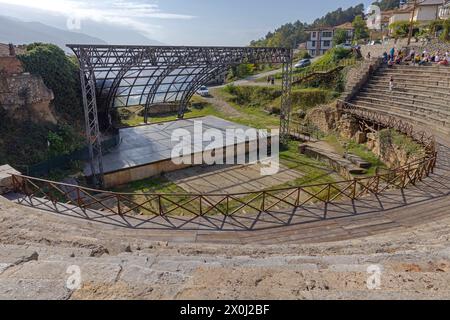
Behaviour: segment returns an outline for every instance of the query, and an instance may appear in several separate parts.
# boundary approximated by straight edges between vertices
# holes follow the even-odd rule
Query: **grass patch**
[[[335,176],[330,174],[330,168],[324,163],[306,156],[299,153],[298,148],[298,142],[290,141],[286,149],[280,151],[280,163],[289,168],[300,172],[305,175],[278,187],[288,187],[315,184],[327,183],[336,181]]]
[[[144,179],[139,181],[131,182],[125,185],[119,186],[113,189],[114,192],[127,193],[185,193],[185,191],[180,187],[166,178],[162,174],[162,176],[153,177]]]
[[[236,96],[230,93],[226,88],[218,88],[212,90],[212,94],[225,101],[231,105],[235,109],[244,116],[221,116],[224,118],[231,121],[244,125],[260,129],[274,128],[278,128],[280,124],[280,120],[278,115],[271,114],[265,110],[262,105],[254,105],[238,104],[236,101]]]
[[[411,156],[420,155],[424,154],[423,147],[409,137],[392,129],[384,129],[379,132],[380,142],[386,144],[392,144],[401,148],[406,152],[407,156]]]
[[[190,107],[185,113],[184,118],[187,119],[201,117],[209,115],[214,115],[219,117],[223,117],[222,113],[216,110],[216,108],[211,104],[206,102],[199,97],[195,96],[191,100]],[[136,126],[144,124],[144,117],[139,115],[139,112],[144,108],[139,106],[140,107],[135,107],[123,108],[128,110],[126,111],[121,111],[121,125],[129,127]],[[178,116],[177,112],[173,112],[149,117],[149,124],[152,124],[177,120]],[[128,116],[124,117],[122,115],[126,113]]]
[[[377,168],[382,169],[386,169],[387,167],[376,155],[363,144],[358,144],[353,140],[339,138],[335,135],[326,135],[323,140],[333,147],[336,152],[337,153],[343,156],[346,152],[353,154],[370,163],[371,167],[367,171],[365,175],[369,176],[377,174],[376,173]],[[347,150],[344,146],[344,143],[347,143]]]

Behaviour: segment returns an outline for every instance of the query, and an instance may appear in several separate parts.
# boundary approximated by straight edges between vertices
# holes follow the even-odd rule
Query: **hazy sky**
[[[167,44],[182,45],[246,45],[251,40],[262,37],[269,31],[284,23],[299,20],[309,22],[339,7],[345,8],[361,3],[367,4],[371,1],[344,0],[188,0],[36,0],[0,0],[0,15],[13,17],[28,21],[37,21],[61,28],[66,28],[70,27],[90,35],[99,37],[109,42],[120,42],[119,34],[123,36],[127,30],[138,33]],[[115,30],[117,34],[117,40],[114,34],[111,30]]]

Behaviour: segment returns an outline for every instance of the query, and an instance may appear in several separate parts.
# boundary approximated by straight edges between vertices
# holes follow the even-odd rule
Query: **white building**
[[[439,19],[440,15],[440,8],[448,1],[442,0],[418,0],[417,6],[414,10],[414,6],[411,2],[402,6],[398,9],[394,11],[394,13],[390,19],[389,23],[391,24],[400,21],[410,21],[412,16],[414,22],[418,22],[420,24],[425,24],[435,20]]]
[[[438,14],[440,19],[444,19],[442,20],[449,19],[450,17],[450,1],[445,1],[447,2],[440,7],[439,8],[439,12]]]
[[[337,30],[341,29],[347,31],[347,43],[351,43],[354,33],[354,29],[351,23],[347,23],[334,27],[320,27],[308,30],[307,31],[310,35],[310,39],[311,40],[307,41],[306,48],[311,56],[313,57],[322,55],[328,50],[332,48],[333,44],[333,38]]]

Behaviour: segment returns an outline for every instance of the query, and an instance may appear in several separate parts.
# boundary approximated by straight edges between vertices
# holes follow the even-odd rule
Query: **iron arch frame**
[[[152,104],[156,102],[158,96],[164,97],[161,102],[174,102],[179,104],[178,116],[182,118],[186,109],[186,105],[201,85],[205,84],[231,67],[243,63],[266,63],[282,65],[282,92],[280,122],[280,140],[284,145],[289,139],[289,125],[291,106],[290,96],[292,80],[292,63],[293,53],[291,49],[283,48],[243,47],[201,47],[169,46],[135,46],[70,44],[66,45],[73,50],[80,63],[81,86],[85,118],[86,133],[89,149],[91,173],[97,185],[103,185],[103,170],[101,140],[98,117],[97,96],[106,97],[106,107],[109,112],[120,100],[125,106],[140,105],[144,106],[144,115],[147,120],[147,113]]]

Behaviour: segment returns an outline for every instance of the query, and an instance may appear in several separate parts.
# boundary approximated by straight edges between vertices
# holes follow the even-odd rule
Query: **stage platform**
[[[120,141],[119,145],[103,156],[103,162],[105,178],[105,187],[111,187],[131,182],[140,180],[166,172],[169,172],[188,167],[192,165],[177,165],[172,162],[171,155],[173,147],[180,143],[179,141],[171,142],[172,132],[177,129],[184,129],[190,132],[192,138],[191,145],[191,150],[200,150],[199,147],[194,145],[194,121],[201,121],[203,131],[213,128],[221,131],[225,140],[227,129],[241,129],[246,130],[251,128],[212,116],[191,119],[186,119],[169,122],[126,128],[120,130]],[[88,163],[84,169],[85,176],[90,176],[92,172]],[[211,142],[203,142],[201,151],[204,151]],[[237,144],[224,141],[223,148]],[[249,142],[248,138],[245,143]]]

